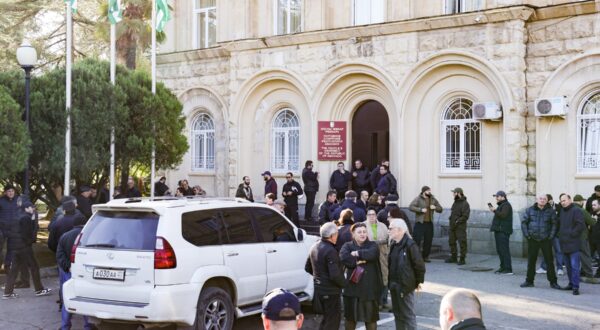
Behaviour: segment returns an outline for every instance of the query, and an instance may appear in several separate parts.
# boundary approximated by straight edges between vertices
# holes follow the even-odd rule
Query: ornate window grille
[[[354,25],[362,25],[378,23],[384,22],[385,18],[385,10],[386,0],[354,0],[353,9]]]
[[[192,143],[192,171],[203,171],[214,170],[215,166],[215,130],[213,120],[208,114],[200,113],[194,119],[192,125],[191,139]]]
[[[275,28],[275,34],[279,35],[296,33],[301,32],[302,26],[302,0],[274,0],[276,9],[275,14],[275,20],[274,24]]]
[[[475,11],[482,10],[483,8],[482,0],[445,0],[445,14],[454,14]]]
[[[208,48],[214,46],[216,43],[216,27],[217,23],[216,12],[216,0],[194,0],[193,17],[193,48]]]
[[[447,173],[465,173],[479,172],[481,169],[481,123],[473,119],[472,112],[472,101],[465,98],[458,98],[450,102],[443,113],[441,124],[441,171]]]
[[[578,112],[577,119],[577,138],[578,140],[577,161],[578,172],[600,172],[600,91],[595,91],[587,96],[582,103]]]
[[[300,129],[299,120],[296,114],[290,108],[286,108],[279,111],[275,117],[272,126],[272,140],[271,169],[275,172],[297,172],[300,168],[299,152],[300,148]]]

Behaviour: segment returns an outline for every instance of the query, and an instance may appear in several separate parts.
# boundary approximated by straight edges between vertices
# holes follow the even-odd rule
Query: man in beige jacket
[[[389,237],[388,230],[385,224],[377,220],[377,212],[371,208],[367,212],[367,220],[364,222],[367,227],[367,232],[369,240],[377,243],[379,248],[379,258],[381,271],[383,278],[384,289],[382,291],[382,295],[380,304],[381,308],[387,305],[387,298],[388,262],[389,247],[388,244]]]
[[[421,248],[423,260],[426,262],[430,262],[429,256],[431,249],[434,232],[433,218],[434,212],[441,213],[443,209],[439,202],[431,193],[431,188],[427,186],[423,186],[419,195],[413,200],[409,206],[410,210],[415,213],[415,218],[416,220],[413,232],[413,239],[419,246]]]

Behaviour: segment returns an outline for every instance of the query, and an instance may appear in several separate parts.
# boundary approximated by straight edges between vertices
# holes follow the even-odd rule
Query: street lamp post
[[[30,126],[30,83],[31,71],[34,67],[37,61],[37,53],[34,47],[27,41],[23,41],[21,45],[17,50],[16,54],[18,63],[25,70],[25,123],[30,137],[31,137]],[[23,195],[29,197],[29,158],[28,156],[24,172]]]

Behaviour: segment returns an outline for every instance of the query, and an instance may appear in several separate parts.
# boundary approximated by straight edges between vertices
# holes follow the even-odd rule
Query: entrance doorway
[[[371,170],[383,159],[389,159],[389,120],[388,115],[383,105],[376,101],[371,100],[364,103],[355,111],[352,120],[352,165],[355,159],[361,159],[364,165]]]

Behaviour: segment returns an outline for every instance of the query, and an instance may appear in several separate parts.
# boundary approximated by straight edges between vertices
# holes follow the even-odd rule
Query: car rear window
[[[156,235],[159,217],[157,214],[148,212],[123,212],[101,211],[95,214],[84,229],[80,244],[81,247],[94,248],[108,248],[132,250],[154,250],[156,242]]]

